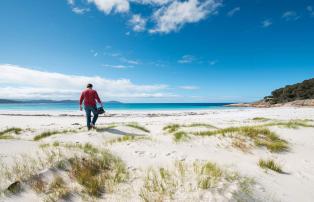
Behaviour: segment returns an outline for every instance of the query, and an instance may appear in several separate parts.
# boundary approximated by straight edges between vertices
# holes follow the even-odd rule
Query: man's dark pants
[[[98,116],[98,115],[96,106],[85,106],[84,108],[86,113],[87,125],[88,129],[89,129],[92,127],[90,126],[91,124],[92,123],[94,126],[97,120]],[[93,113],[93,117],[92,122],[91,119],[91,113]]]

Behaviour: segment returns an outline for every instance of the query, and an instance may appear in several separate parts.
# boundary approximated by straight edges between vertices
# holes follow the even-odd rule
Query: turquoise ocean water
[[[194,110],[201,109],[229,109],[230,107],[223,106],[230,103],[104,103],[105,110],[191,110],[196,109]],[[58,102],[56,103],[20,103],[0,104],[0,110],[24,111],[74,111],[79,109],[78,103],[72,102]]]

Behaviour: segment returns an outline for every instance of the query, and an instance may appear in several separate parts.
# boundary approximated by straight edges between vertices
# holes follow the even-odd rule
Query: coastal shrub
[[[148,129],[143,126],[141,126],[137,123],[130,123],[126,125],[129,127],[134,128],[142,131],[148,133],[150,132]]]
[[[265,147],[272,152],[276,152],[285,151],[289,149],[287,141],[284,140],[280,138],[273,132],[266,128],[254,126],[243,126],[241,127],[231,127],[227,128],[208,131],[198,132],[194,133],[194,135],[201,136],[223,135],[228,134],[236,134],[245,136],[253,140],[256,146],[263,146]]]
[[[314,99],[314,78],[306,80],[303,81],[303,82],[292,85],[288,85],[282,88],[277,89],[271,92],[271,98],[272,98],[271,102],[272,104],[289,102],[297,100]]]
[[[270,160],[266,160],[260,159],[258,163],[259,166],[264,169],[269,169],[279,173],[283,173],[281,166],[275,162],[276,161],[269,159]]]

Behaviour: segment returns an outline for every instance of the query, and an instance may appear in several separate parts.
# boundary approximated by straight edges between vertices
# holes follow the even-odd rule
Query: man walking
[[[82,112],[82,104],[84,100],[84,108],[86,113],[87,125],[88,130],[95,127],[96,122],[98,117],[96,101],[103,107],[102,103],[98,95],[97,91],[93,90],[93,85],[91,84],[87,84],[87,88],[83,91],[82,92],[80,98],[80,109]],[[91,122],[91,119],[91,113],[93,113],[93,118]]]

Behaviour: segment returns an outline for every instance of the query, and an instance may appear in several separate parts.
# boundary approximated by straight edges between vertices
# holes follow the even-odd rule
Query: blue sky
[[[119,100],[127,102],[233,102],[257,100],[269,94],[273,89],[314,77],[314,0],[308,0],[181,0],[30,0],[26,1],[14,0],[0,0],[0,7],[0,85],[2,89],[1,98],[43,99],[76,99],[86,82],[93,82],[104,100]]]

